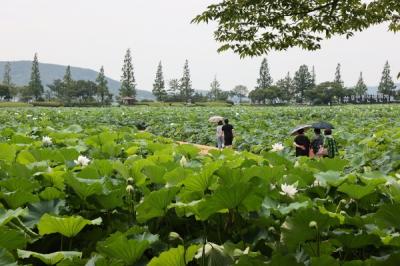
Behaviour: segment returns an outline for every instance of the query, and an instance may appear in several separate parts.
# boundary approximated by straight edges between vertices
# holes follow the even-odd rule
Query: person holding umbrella
[[[295,152],[296,157],[303,156],[309,156],[310,146],[310,142],[309,138],[305,135],[305,130],[306,130],[311,127],[308,125],[303,125],[298,127],[296,127],[293,131],[292,129],[291,135],[296,135],[293,145],[296,147],[296,154]]]
[[[314,132],[315,134],[311,141],[310,157],[312,158],[319,152],[322,147],[323,149],[324,142],[324,138],[322,134],[321,136],[321,129],[319,128],[314,128]]]
[[[220,121],[218,121],[218,124],[216,130],[217,145],[218,149],[222,149],[224,146],[224,134],[222,129],[223,125],[223,123],[220,119]]]

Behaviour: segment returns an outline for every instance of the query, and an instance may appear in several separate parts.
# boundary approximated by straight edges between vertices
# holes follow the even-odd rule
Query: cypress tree
[[[381,80],[378,89],[378,91],[383,94],[388,96],[390,101],[392,95],[394,95],[396,87],[390,73],[390,66],[388,62],[389,61],[386,61],[382,74]]]
[[[165,83],[163,75],[162,64],[160,60],[158,67],[157,66],[156,76],[154,81],[153,88],[152,92],[155,97],[156,95],[156,97],[158,101],[162,101],[166,99],[167,93],[165,87]]]
[[[39,65],[37,53],[34,54],[34,59],[32,63],[32,67],[30,81],[28,85],[29,96],[33,96],[37,101],[40,98],[44,91],[40,76]]]
[[[109,94],[108,86],[108,82],[105,75],[103,66],[101,66],[99,73],[96,79],[97,87],[97,94],[100,98],[101,103],[104,104],[106,96],[110,95]]]
[[[7,89],[10,97],[13,98],[16,96],[17,96],[17,90],[15,86],[12,82],[11,71],[11,66],[10,62],[8,62],[5,64],[4,71],[3,79],[2,83]]]
[[[266,58],[265,57],[262,61],[261,66],[259,72],[259,77],[257,80],[257,89],[265,89],[271,86],[273,82],[273,80],[270,74],[269,69],[268,63]]]
[[[194,92],[194,89],[192,89],[192,85],[190,76],[190,72],[189,67],[188,60],[185,61],[183,72],[183,75],[180,81],[180,91],[181,97],[184,101],[189,102]]]
[[[293,80],[291,77],[289,72],[288,72],[285,78],[281,79],[277,81],[276,85],[279,89],[282,95],[282,100],[290,101],[294,95],[295,94],[295,90]]]
[[[359,80],[358,81],[355,87],[354,86],[354,91],[357,96],[361,96],[366,94],[368,89],[367,88],[366,84],[365,84],[363,79],[362,72],[360,72]]]
[[[127,49],[122,70],[121,82],[120,95],[122,97],[131,97],[135,98],[136,94],[136,86],[135,82],[134,73],[132,62],[131,52],[130,49]]]
[[[338,85],[343,88],[344,88],[344,83],[341,77],[341,65],[339,62],[336,68],[334,80],[334,83]]]
[[[215,100],[215,101],[220,99],[222,91],[220,87],[221,87],[220,84],[215,76],[213,81],[210,84],[210,88],[209,97],[211,100]]]
[[[74,96],[74,82],[72,78],[71,69],[69,65],[68,65],[65,72],[63,79],[63,87],[64,91],[62,93],[64,100],[64,101],[68,102],[72,101],[71,100]]]

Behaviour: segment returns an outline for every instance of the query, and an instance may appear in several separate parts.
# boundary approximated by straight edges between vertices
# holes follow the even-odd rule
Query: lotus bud
[[[131,185],[127,185],[126,190],[126,191],[128,194],[132,194],[134,191],[134,187]]]
[[[340,210],[340,214],[343,215],[347,215],[347,213],[346,212],[342,210],[341,212]]]
[[[179,234],[175,232],[170,232],[169,235],[169,237],[168,237],[170,241],[178,240],[183,241]]]
[[[316,221],[312,221],[309,223],[309,227],[312,228],[317,228],[317,222]]]
[[[129,185],[133,185],[134,183],[134,179],[131,177],[130,176],[127,180],[127,182]]]

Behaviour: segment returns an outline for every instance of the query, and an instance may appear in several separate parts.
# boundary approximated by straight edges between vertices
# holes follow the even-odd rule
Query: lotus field
[[[135,265],[166,266],[201,265],[344,265],[400,265],[400,105],[372,106],[321,107],[230,107],[151,107],[75,109],[71,108],[10,108],[0,109],[0,265],[100,265]],[[335,124],[333,135],[338,143],[340,155],[332,159],[295,158],[290,131],[294,126],[323,120]],[[234,150],[212,150],[204,156],[194,145],[178,145],[176,140],[215,146],[215,124],[209,123],[208,118],[214,115],[228,117],[235,128]]]

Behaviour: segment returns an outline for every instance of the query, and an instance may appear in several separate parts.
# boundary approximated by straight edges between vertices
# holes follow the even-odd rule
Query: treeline
[[[345,87],[341,77],[341,65],[338,63],[333,80],[316,84],[316,74],[313,66],[310,71],[307,65],[301,65],[292,78],[289,73],[283,78],[274,83],[270,73],[267,59],[263,58],[261,65],[256,88],[249,92],[246,86],[238,85],[229,91],[222,90],[219,82],[215,76],[207,93],[199,93],[193,88],[191,78],[188,59],[184,62],[182,78],[175,78],[165,81],[161,61],[157,67],[152,92],[158,101],[169,102],[189,102],[226,101],[231,97],[237,97],[240,102],[246,95],[255,104],[289,104],[293,103],[308,104],[331,104],[335,103],[384,101],[389,102],[400,96],[391,76],[389,62],[385,64],[378,90],[381,95],[370,96],[361,72],[357,84],[353,87]],[[70,67],[68,66],[63,78],[56,80],[45,89],[41,81],[37,53],[32,63],[30,82],[27,86],[17,87],[12,83],[11,72],[11,67],[9,63],[5,65],[3,80],[0,86],[0,100],[9,100],[18,99],[22,101],[56,101],[66,105],[84,104],[109,105],[113,100],[113,96],[109,90],[103,66],[101,68],[95,81],[81,80],[73,80]],[[136,82],[130,49],[127,49],[122,67],[121,84],[118,95],[114,95],[114,100],[126,104],[133,104],[136,100]]]
[[[17,99],[24,102],[33,101],[37,102],[50,101],[56,101],[65,105],[84,104],[91,104],[106,105],[111,103],[112,99],[112,95],[109,91],[105,74],[104,73],[104,69],[102,66],[95,82],[87,80],[73,80],[71,72],[70,66],[67,66],[63,79],[57,79],[51,84],[47,84],[47,88],[45,89],[42,83],[40,76],[38,57],[36,53],[32,63],[31,76],[28,85],[24,86],[17,86],[12,82],[11,71],[11,66],[9,62],[5,66],[3,80],[0,86],[0,99],[9,101],[12,100]]]
[[[259,104],[276,104],[289,103],[312,104],[326,104],[356,102],[374,102],[378,101],[385,102],[390,102],[395,98],[400,96],[392,77],[390,73],[390,67],[388,61],[385,64],[378,90],[381,96],[374,96],[368,95],[368,88],[364,82],[362,72],[360,74],[357,84],[353,87],[345,87],[341,75],[341,64],[337,65],[335,74],[333,80],[316,84],[316,75],[314,67],[310,71],[307,65],[301,65],[292,78],[289,73],[283,78],[274,83],[270,73],[268,63],[265,57],[261,64],[259,77],[257,81],[257,87],[249,93],[248,97],[251,99],[252,103]]]

